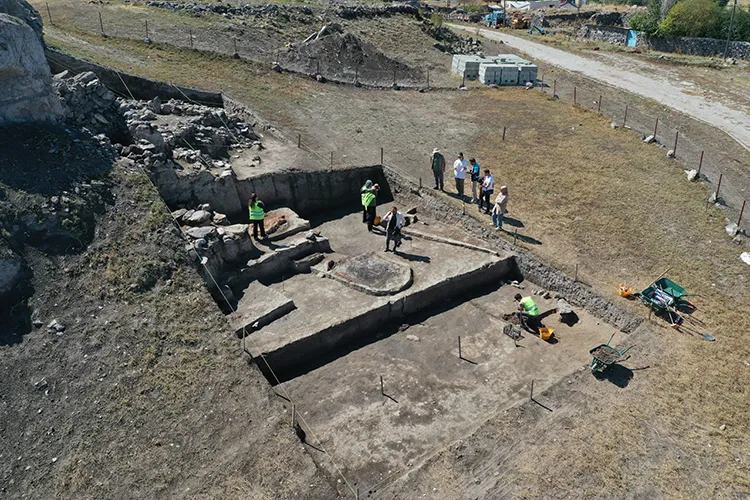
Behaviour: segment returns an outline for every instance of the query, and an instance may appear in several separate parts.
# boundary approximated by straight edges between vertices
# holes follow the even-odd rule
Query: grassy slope
[[[579,416],[567,433],[568,443],[585,440],[588,447],[606,450],[592,462],[573,459],[570,448],[549,445],[524,450],[524,459],[532,463],[535,457],[550,468],[570,488],[577,488],[586,473],[597,473],[609,487],[626,488],[619,457],[652,448],[650,434],[633,428],[634,423],[646,422],[667,439],[676,452],[646,476],[665,495],[680,494],[682,482],[690,484],[694,495],[704,496],[724,487],[724,493],[746,491],[749,486],[748,459],[740,454],[748,445],[748,386],[750,371],[743,363],[749,352],[741,337],[750,325],[745,315],[748,302],[747,269],[737,257],[742,248],[728,242],[722,229],[723,217],[717,209],[704,210],[702,187],[686,183],[680,169],[663,157],[663,151],[646,145],[626,132],[611,130],[603,119],[532,93],[483,91],[454,97],[403,95],[358,95],[359,99],[347,101],[348,109],[335,111],[362,115],[377,100],[378,112],[397,121],[407,112],[439,102],[445,115],[468,116],[478,130],[465,149],[475,151],[485,165],[500,170],[499,180],[511,186],[513,214],[522,218],[531,235],[545,243],[533,250],[569,272],[579,262],[583,278],[615,301],[615,287],[621,280],[644,285],[670,265],[675,280],[709,295],[699,314],[721,341],[711,344],[661,328],[665,357],[655,369],[638,374],[649,382],[637,391],[625,391],[615,397],[609,395],[595,414]],[[232,92],[252,106],[257,103],[267,118],[285,125],[300,125],[305,115],[326,119],[334,102],[349,95],[343,90],[318,90],[305,80],[264,73],[247,64],[119,41],[114,46],[152,64],[136,68],[140,74],[208,88],[232,87]],[[412,112],[406,124],[384,122],[378,142],[406,151],[429,124]],[[706,457],[700,479],[693,478],[693,471],[679,467],[679,454]],[[629,430],[628,438],[614,449],[596,429]],[[313,139],[323,141],[348,123],[343,119],[330,120],[330,128]],[[544,491],[548,486],[541,477],[528,476],[530,491]],[[512,139],[500,144],[496,127],[507,124],[513,131]],[[121,66],[115,57],[94,50],[89,53],[101,62]],[[300,115],[288,108],[289,97],[306,111]],[[342,133],[342,151],[354,144]],[[414,173],[414,162],[401,163]],[[724,433],[717,430],[721,423],[728,426]],[[440,137],[446,132],[435,130],[433,135]],[[543,113],[545,120],[530,119]],[[252,75],[251,84],[241,82]],[[708,437],[714,446],[706,448]]]

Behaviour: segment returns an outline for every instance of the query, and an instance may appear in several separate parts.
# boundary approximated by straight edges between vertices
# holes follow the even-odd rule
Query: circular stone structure
[[[406,264],[385,257],[374,252],[350,258],[338,264],[328,275],[333,278],[366,293],[379,296],[396,294],[408,288],[413,282],[413,275],[411,267]]]

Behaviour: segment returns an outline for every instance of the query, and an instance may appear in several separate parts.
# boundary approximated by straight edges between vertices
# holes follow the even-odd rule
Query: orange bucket
[[[632,294],[632,290],[630,286],[626,284],[620,284],[619,287],[619,294],[623,297],[627,297],[631,295]]]
[[[549,341],[552,337],[554,333],[554,329],[548,328],[540,328],[539,331],[540,338],[545,341]]]

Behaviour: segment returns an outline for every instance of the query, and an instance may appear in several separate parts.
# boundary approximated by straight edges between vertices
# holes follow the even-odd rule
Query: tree
[[[677,37],[681,36],[694,37],[706,37],[715,38],[720,36],[720,19],[723,9],[713,0],[681,0],[670,9],[665,18],[659,22],[656,34],[663,37]]]

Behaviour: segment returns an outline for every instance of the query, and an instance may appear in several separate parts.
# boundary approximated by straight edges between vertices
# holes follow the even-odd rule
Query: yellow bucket
[[[631,295],[632,291],[631,287],[628,285],[624,284],[620,284],[619,287],[619,294],[623,297],[627,297]]]
[[[554,329],[548,328],[540,328],[539,331],[540,338],[545,341],[549,341],[552,337],[554,333]]]

